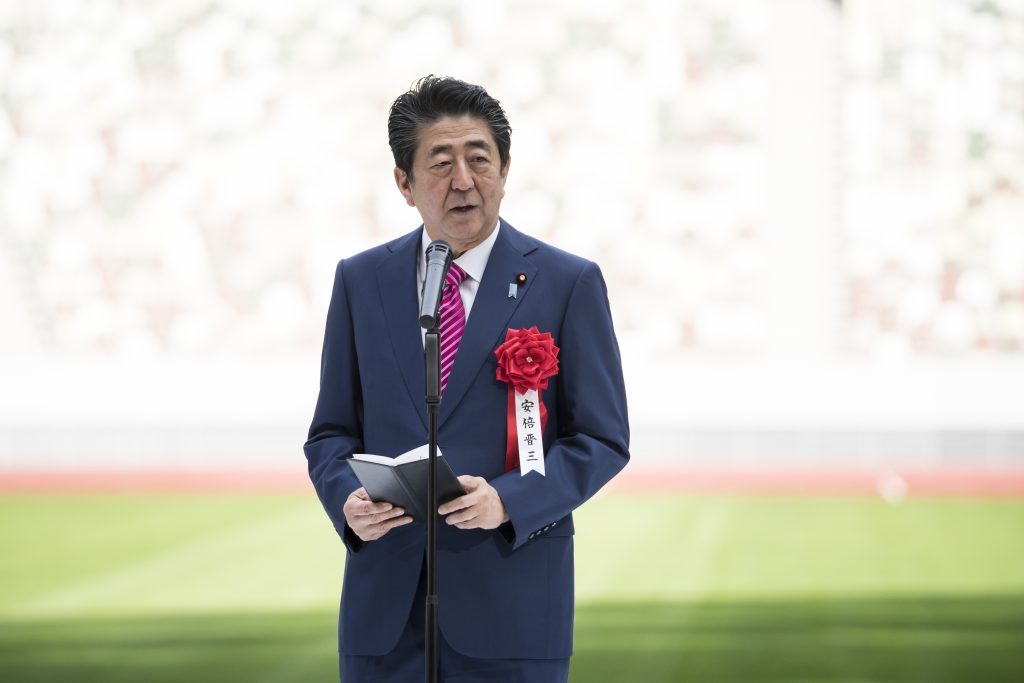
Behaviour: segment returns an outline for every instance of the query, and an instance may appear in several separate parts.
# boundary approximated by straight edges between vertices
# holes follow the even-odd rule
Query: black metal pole
[[[437,508],[436,483],[437,442],[437,419],[440,403],[440,345],[438,328],[434,326],[425,333],[426,406],[428,415],[428,466],[427,489],[427,523],[425,626],[426,670],[426,683],[437,683],[438,669],[437,616],[436,543]]]
[[[419,323],[426,331],[424,341],[425,363],[425,399],[428,416],[428,448],[426,564],[425,639],[426,683],[436,683],[438,679],[438,652],[436,556],[437,507],[436,480],[438,427],[437,422],[441,397],[439,312],[447,274],[455,255],[447,241],[436,240],[429,245],[425,253],[426,264],[421,301]]]

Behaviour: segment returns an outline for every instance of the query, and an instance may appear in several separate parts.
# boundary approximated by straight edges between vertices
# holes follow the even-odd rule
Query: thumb
[[[479,487],[481,478],[470,475],[460,475],[457,479],[467,493],[475,491]]]

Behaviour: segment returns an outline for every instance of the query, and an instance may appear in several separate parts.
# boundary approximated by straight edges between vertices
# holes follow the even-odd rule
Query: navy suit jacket
[[[438,624],[448,644],[465,655],[484,658],[558,658],[571,656],[573,612],[573,512],[627,464],[629,431],[621,364],[602,276],[596,264],[550,246],[515,230],[503,220],[470,314],[439,411],[439,447],[455,473],[485,477],[499,493],[511,520],[495,530],[462,530],[440,523],[438,533]],[[422,227],[409,234],[339,262],[325,330],[319,396],[305,448],[311,480],[326,511],[347,548],[339,627],[339,650],[345,654],[380,656],[393,649],[406,623],[417,587],[425,551],[425,526],[420,521],[394,529],[378,540],[363,543],[348,529],[342,508],[346,499],[360,485],[346,459],[358,452],[395,456],[423,444],[427,438],[422,337],[418,324],[417,263]],[[507,384],[496,379],[495,349],[504,341],[507,329],[533,327],[552,334],[559,349],[560,369],[541,396],[550,411],[544,437],[546,474],[505,472]],[[528,278],[514,299],[508,296],[509,286],[521,272]]]

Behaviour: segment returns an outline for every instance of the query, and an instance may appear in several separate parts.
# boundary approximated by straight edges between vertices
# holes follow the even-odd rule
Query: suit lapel
[[[454,365],[442,398],[438,426],[443,424],[462,400],[481,367],[493,354],[494,349],[504,340],[508,322],[523,299],[528,294],[537,268],[524,256],[535,248],[531,241],[502,220],[500,230],[491,252],[483,277],[472,307]],[[527,276],[527,285],[519,287],[516,298],[508,297],[509,286],[520,272]]]
[[[381,301],[394,354],[409,393],[426,430],[427,420],[424,400],[425,388],[424,353],[418,320],[419,312],[418,297],[416,287],[418,249],[421,239],[421,228],[387,245],[392,253],[378,268],[377,272]]]

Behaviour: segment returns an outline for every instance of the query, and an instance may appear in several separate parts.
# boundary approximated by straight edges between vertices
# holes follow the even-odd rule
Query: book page
[[[415,461],[428,459],[429,455],[429,451],[428,444],[424,444],[401,455],[393,458],[388,456],[375,455],[369,454],[353,454],[352,458],[368,462],[371,462],[392,467]],[[437,452],[439,458],[442,454],[439,448]]]

